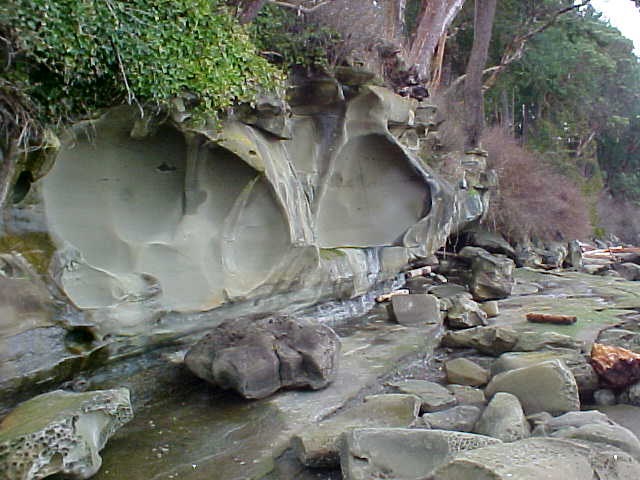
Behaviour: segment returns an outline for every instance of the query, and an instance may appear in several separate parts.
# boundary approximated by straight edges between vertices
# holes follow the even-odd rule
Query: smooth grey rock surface
[[[508,393],[502,392],[498,392],[493,397],[483,412],[475,427],[474,432],[480,434],[497,438],[504,442],[511,442],[527,438],[530,434],[530,427],[524,415],[522,407],[517,397]]]
[[[541,351],[525,352],[508,352],[501,355],[491,366],[491,371],[494,375],[505,371],[537,364],[545,361],[557,359],[566,364],[573,374],[581,394],[587,394],[597,389],[599,384],[599,379],[594,369],[588,361],[588,357],[576,350],[564,348],[553,348]]]
[[[628,262],[623,263],[613,263],[612,268],[622,277],[627,280],[631,281],[635,281],[640,280],[640,265],[634,263]]]
[[[398,295],[391,298],[390,307],[393,318],[401,325],[410,326],[422,326],[426,324],[435,324],[441,321],[440,309],[437,297],[429,294],[411,294],[407,295]]]
[[[532,434],[540,436],[548,436],[553,434],[557,431],[570,428],[579,428],[586,425],[600,424],[609,425],[614,425],[614,422],[605,414],[596,410],[579,411],[569,412],[559,416],[554,417],[547,412],[543,412],[529,416],[528,419],[534,427]]]
[[[420,401],[416,396],[401,394],[385,394],[366,397],[364,403],[348,409],[315,425],[311,425],[302,432],[292,438],[291,445],[301,463],[310,467],[337,467],[339,463],[339,445],[338,440],[341,434],[355,428],[374,427],[409,427],[416,419],[420,409]]]
[[[375,478],[392,478],[396,480],[413,480],[423,478],[458,452],[484,447],[490,445],[498,444],[499,440],[474,434],[437,430],[403,429],[356,429],[343,436],[340,456],[342,473],[344,480],[369,480]]]
[[[466,358],[461,357],[444,362],[444,367],[448,383],[455,384],[466,385],[476,387],[486,384],[489,381],[490,375],[489,371],[472,361]]]
[[[35,397],[21,404],[0,422],[0,477],[9,480],[38,480],[58,473],[69,479],[86,479],[91,477],[100,469],[102,462],[99,453],[113,434],[134,416],[127,388],[79,393],[58,390]]]
[[[506,392],[515,395],[520,401],[524,410],[527,415],[545,411],[557,415],[571,411],[581,410],[577,384],[570,370],[560,360],[552,360],[538,364],[504,372],[493,377],[485,389],[486,397],[491,397],[498,392]]]
[[[449,430],[465,432],[472,432],[476,423],[480,417],[482,411],[478,406],[472,405],[459,405],[448,409],[431,413],[426,413],[421,417],[427,428],[445,430]]]
[[[618,449],[603,449],[594,444],[586,444],[561,439],[539,438],[528,438],[516,442],[491,446],[458,454],[453,460],[438,468],[428,480],[569,480],[569,479],[631,480],[640,475],[640,464],[632,457]]]
[[[500,312],[499,305],[498,301],[494,300],[489,300],[484,302],[480,303],[480,307],[486,314],[488,318],[493,318],[498,316]]]
[[[491,253],[503,254],[513,259],[517,257],[514,249],[504,238],[499,232],[491,232],[484,230],[472,230],[465,233],[466,240],[469,245],[479,247]]]
[[[423,380],[416,380],[411,379],[403,381],[393,382],[390,385],[402,392],[406,394],[414,395],[420,399],[422,412],[432,412],[445,409],[455,405],[456,401],[454,396],[446,387],[434,382]]]
[[[453,393],[453,394],[456,399],[458,405],[482,405],[486,404],[486,398],[483,390],[464,385],[449,384],[446,388]]]
[[[262,398],[272,394],[281,388],[305,388],[318,389],[326,387],[336,375],[340,350],[340,341],[332,328],[307,319],[296,319],[289,317],[271,317],[259,320],[244,319],[228,321],[218,326],[190,349],[185,358],[185,363],[190,370],[201,378],[224,389],[232,389],[246,398]]]
[[[559,429],[551,435],[556,438],[563,438],[573,440],[580,440],[612,446],[618,448],[632,456],[636,461],[640,461],[640,441],[633,432],[619,425],[611,425],[603,423],[598,423],[594,424],[589,424],[577,427],[571,427]]]

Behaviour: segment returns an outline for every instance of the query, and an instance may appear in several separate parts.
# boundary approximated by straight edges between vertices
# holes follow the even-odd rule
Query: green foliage
[[[308,20],[305,16],[300,16],[293,10],[279,7],[275,5],[265,5],[260,12],[250,27],[251,37],[260,50],[279,56],[279,60],[288,67],[300,66],[305,67],[326,67],[334,63],[336,46],[340,40],[340,36],[336,31]]]
[[[199,98],[195,111],[213,113],[229,106],[236,101],[250,101],[262,89],[274,89],[280,84],[282,73],[258,55],[246,32],[216,0],[14,0],[0,5],[0,19],[15,32],[18,42],[18,62],[9,75],[42,108],[42,116],[56,119],[128,101],[143,104],[164,104],[172,98],[186,94],[194,94]]]

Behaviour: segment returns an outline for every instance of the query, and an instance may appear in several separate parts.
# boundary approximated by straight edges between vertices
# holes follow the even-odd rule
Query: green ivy
[[[220,2],[213,0],[14,0],[0,4],[0,19],[15,32],[18,39],[18,62],[10,74],[14,83],[20,84],[41,108],[48,119],[63,117],[125,102],[142,104],[164,104],[172,98],[187,94],[198,98],[195,112],[212,113],[224,109],[234,103],[251,101],[260,91],[277,89],[282,83],[282,72],[259,56],[245,29],[234,19]]]

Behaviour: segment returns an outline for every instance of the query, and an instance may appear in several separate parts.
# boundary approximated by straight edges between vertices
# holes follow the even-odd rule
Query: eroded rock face
[[[184,115],[140,118],[136,108],[120,107],[107,111],[102,117],[77,124],[64,135],[54,163],[38,174],[23,202],[9,212],[7,225],[23,234],[23,230],[50,238],[42,271],[78,315],[73,320],[64,315],[56,324],[55,357],[46,363],[56,366],[78,356],[63,345],[66,333],[79,324],[92,336],[91,345],[84,346],[82,361],[70,362],[62,378],[77,370],[76,364],[86,365],[88,352],[98,348],[114,357],[140,353],[157,343],[184,337],[216,325],[225,319],[270,314],[295,306],[300,309],[325,301],[361,296],[378,283],[392,279],[411,262],[431,256],[455,230],[483,216],[487,192],[480,178],[466,191],[437,177],[418,155],[433,124],[414,122],[417,110],[431,108],[374,86],[354,86],[346,98],[342,86],[332,78],[305,80],[290,89],[290,108],[280,100],[266,99],[226,120],[220,130],[208,123],[197,128],[182,123]],[[14,361],[8,378],[31,375],[53,378],[46,364],[34,367],[26,361],[28,349],[43,332],[14,321],[0,332],[0,342],[17,330],[26,330],[12,342]]]
[[[59,390],[41,395],[21,404],[0,422],[0,477],[13,480],[37,480],[56,474],[61,474],[70,479],[88,479],[99,470],[102,461],[99,453],[116,430],[131,419],[133,415],[128,390],[119,389],[79,393],[75,393]]]
[[[264,398],[282,388],[305,388],[318,389],[326,387],[337,374],[340,341],[331,328],[312,321],[283,317],[258,320],[242,319],[225,322],[208,334],[189,350],[185,358],[186,366],[198,376],[219,387],[236,391],[246,398]]]

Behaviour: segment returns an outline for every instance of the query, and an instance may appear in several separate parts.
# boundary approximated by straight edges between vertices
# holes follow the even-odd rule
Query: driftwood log
[[[562,315],[552,314],[532,313],[528,313],[526,316],[527,321],[534,323],[544,323],[564,325],[568,325],[576,323],[577,319],[577,316]]]

